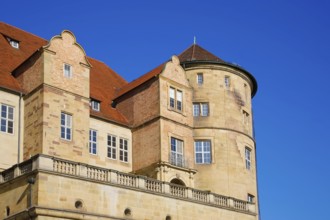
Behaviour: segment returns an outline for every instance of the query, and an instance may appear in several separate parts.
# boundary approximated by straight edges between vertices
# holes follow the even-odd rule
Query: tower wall
[[[255,159],[255,145],[253,137],[251,98],[252,84],[247,76],[240,70],[218,64],[197,64],[186,68],[186,74],[191,86],[193,87],[193,104],[203,104],[207,103],[209,107],[208,116],[193,116],[194,137],[194,141],[206,140],[211,142],[211,163],[195,163],[195,168],[198,172],[195,177],[195,186],[202,189],[246,200],[249,193],[257,199]],[[246,149],[250,149],[250,167],[246,168],[246,157],[245,153]],[[197,74],[203,74],[203,82],[198,84],[197,80]]]

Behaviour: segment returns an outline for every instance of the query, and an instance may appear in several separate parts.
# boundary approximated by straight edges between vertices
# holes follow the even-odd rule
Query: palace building
[[[184,220],[216,219],[235,220],[259,220],[258,205],[256,146],[253,131],[252,98],[257,92],[257,81],[248,71],[237,65],[224,61],[195,43],[180,54],[174,55],[152,70],[131,82],[126,81],[103,62],[87,56],[83,48],[72,32],[66,30],[50,39],[46,40],[0,21],[0,106],[1,110],[0,153],[0,218],[8,220],[33,219],[89,219]]]

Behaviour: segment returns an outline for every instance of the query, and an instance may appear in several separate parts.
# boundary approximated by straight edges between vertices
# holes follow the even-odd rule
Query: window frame
[[[119,160],[122,162],[128,163],[129,161],[129,154],[128,143],[128,139],[124,138],[120,137],[122,138],[119,138]],[[125,146],[125,141],[126,143],[126,149],[124,148]]]
[[[73,118],[71,114],[65,112],[61,112],[61,130],[60,134],[61,138],[62,139],[68,141],[72,141],[72,128],[73,122],[72,120]],[[63,121],[62,116],[64,116],[64,124],[62,123]],[[64,130],[64,132],[62,132],[62,127]],[[69,134],[69,139],[68,137]]]
[[[2,104],[1,102],[1,106],[0,113],[1,113],[0,118],[0,130],[1,132],[13,135],[14,133],[14,107],[6,104]],[[5,108],[5,111],[3,116],[3,114],[3,108]],[[6,130],[2,130],[3,126],[5,129]],[[11,127],[11,131],[10,133],[10,129]],[[3,124],[4,121],[4,126]],[[11,113],[10,111],[11,109]]]
[[[171,153],[170,154],[170,163],[176,166],[183,167],[184,167],[185,162],[184,159],[184,141],[175,137],[171,137],[170,140]],[[180,151],[181,149],[181,153]]]
[[[97,155],[97,145],[98,145],[97,143],[98,131],[94,129],[90,129],[89,132],[89,153],[93,155]],[[95,140],[93,139],[94,137],[95,139]]]
[[[199,139],[194,141],[195,157],[195,163],[198,164],[211,164],[212,162],[212,147],[211,140],[205,139]],[[197,161],[197,154],[201,154],[202,157],[200,158],[203,160],[199,161],[201,162]],[[197,143],[201,143],[201,150],[197,150]],[[206,151],[206,143],[208,143],[209,144],[208,149],[209,147],[209,151]],[[205,157],[208,153],[209,155],[209,160],[207,160],[207,157]]]
[[[107,137],[107,158],[115,160],[117,159],[117,136],[110,134],[108,134]],[[110,146],[109,144],[110,142]]]
[[[65,63],[63,65],[63,73],[64,77],[69,78],[69,79],[72,78],[73,74],[73,69],[72,65]],[[68,73],[66,67],[69,67]]]
[[[179,112],[183,112],[183,91],[174,87],[170,86],[169,89],[169,105],[170,109],[175,110]]]
[[[199,85],[203,85],[204,83],[204,78],[203,73],[197,73],[197,84]]]
[[[245,147],[245,167],[247,170],[251,170],[251,155],[252,151],[251,148],[247,147]]]
[[[255,196],[251,194],[247,194],[247,202],[250,203],[254,203]]]
[[[10,38],[9,42],[12,47],[16,49],[19,49],[19,41],[11,39]]]
[[[100,101],[95,100],[91,100],[91,106],[92,110],[97,111],[99,112],[100,110]]]
[[[209,103],[207,102],[194,102],[193,105],[193,116],[196,117],[208,117],[210,114]],[[205,114],[203,106],[207,106],[207,110],[206,114]],[[198,105],[198,108],[197,107]],[[197,111],[198,110],[198,113]]]

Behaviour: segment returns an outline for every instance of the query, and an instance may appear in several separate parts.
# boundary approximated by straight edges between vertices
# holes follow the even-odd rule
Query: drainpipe
[[[21,106],[22,96],[22,92],[20,92],[19,95],[19,109],[18,124],[18,146],[16,147],[18,147],[17,151],[18,149],[17,164],[21,163],[20,162],[20,156],[21,152],[20,148],[21,142]]]

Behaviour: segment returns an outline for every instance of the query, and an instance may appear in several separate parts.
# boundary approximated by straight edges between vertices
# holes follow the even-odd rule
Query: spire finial
[[[193,43],[195,46],[196,42],[196,36],[194,36],[194,41]]]

